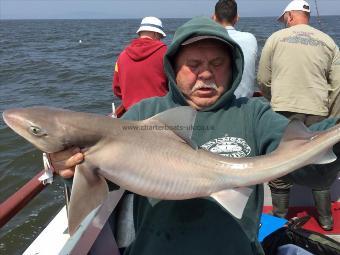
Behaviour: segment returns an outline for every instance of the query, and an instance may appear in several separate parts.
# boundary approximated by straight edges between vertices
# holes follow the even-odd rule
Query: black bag
[[[277,230],[266,237],[261,243],[266,255],[272,255],[277,254],[277,247],[288,244],[293,244],[302,248],[316,255],[340,255],[340,243],[332,239],[325,235],[312,231],[301,228],[301,226],[309,220],[310,216],[308,216],[301,218],[294,218],[289,221],[287,225]]]

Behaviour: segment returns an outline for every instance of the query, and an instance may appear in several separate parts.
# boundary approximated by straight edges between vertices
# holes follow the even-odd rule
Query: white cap
[[[302,0],[294,0],[290,2],[284,10],[280,17],[277,20],[281,22],[283,21],[283,17],[286,12],[293,11],[304,11],[310,13],[310,7],[308,3],[306,1]]]
[[[141,24],[139,28],[136,33],[138,34],[139,32],[144,31],[150,31],[160,33],[164,38],[166,35],[163,31],[162,21],[159,19],[155,17],[146,17],[142,19]]]

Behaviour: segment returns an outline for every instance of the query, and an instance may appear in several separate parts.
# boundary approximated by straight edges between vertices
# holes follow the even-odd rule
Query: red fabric
[[[163,64],[163,57],[167,48],[165,44],[158,40],[154,40],[147,38],[136,38],[131,43],[120,55],[115,66],[112,88],[115,95],[122,99],[122,103],[125,109],[129,109],[134,104],[145,98],[157,96],[163,96],[168,92],[167,80],[164,73]]]
[[[287,217],[288,219],[294,217],[302,217],[308,215],[312,216],[311,217],[307,223],[303,226],[303,228],[324,234],[335,234],[339,235],[340,233],[340,202],[333,202],[332,205],[332,213],[334,221],[333,231],[324,231],[319,225],[317,221],[317,213],[315,207],[289,207],[289,211]],[[272,210],[272,206],[264,206],[263,211],[264,213],[268,213]]]

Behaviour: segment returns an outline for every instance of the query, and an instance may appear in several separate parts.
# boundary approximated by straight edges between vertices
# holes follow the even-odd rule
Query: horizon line
[[[0,18],[0,21],[17,20],[113,20],[136,19],[140,20],[142,18],[138,17],[123,17],[119,18],[4,18],[6,19]],[[240,18],[277,18],[277,16],[244,16]],[[159,17],[162,19],[190,19],[194,17],[192,17]],[[324,14],[326,15],[319,15],[321,16],[313,15],[311,17],[315,18],[327,16],[327,17],[332,16],[340,16],[340,15],[328,14],[330,15]]]

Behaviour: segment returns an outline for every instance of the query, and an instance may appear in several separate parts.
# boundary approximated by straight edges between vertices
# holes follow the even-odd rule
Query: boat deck
[[[324,234],[340,242],[340,173],[338,177],[331,187],[332,211],[334,220],[334,229],[331,231],[325,231],[317,224],[316,217],[317,216],[312,195],[311,189],[301,186],[297,185],[293,186],[290,196],[290,206],[288,214],[288,217],[296,217],[294,216],[302,217],[308,215],[313,217],[306,223],[305,228]],[[264,186],[264,212],[269,212],[272,205],[271,200],[270,189],[266,183]]]

